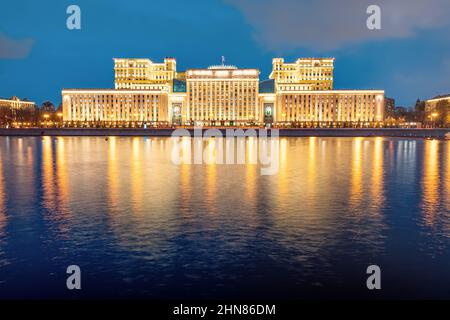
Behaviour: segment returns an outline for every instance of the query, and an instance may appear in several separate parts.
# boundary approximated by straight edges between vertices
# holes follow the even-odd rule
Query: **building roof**
[[[234,70],[238,69],[237,66],[231,65],[213,65],[208,67],[209,70]]]
[[[28,100],[27,98],[21,99],[15,96],[14,96],[10,98],[4,98],[0,97],[0,100],[5,101],[13,101],[23,103],[30,103],[35,104],[35,102],[33,101]]]
[[[447,95],[440,95],[436,96],[429,100],[434,100],[441,99],[450,98],[450,94],[445,94]]]

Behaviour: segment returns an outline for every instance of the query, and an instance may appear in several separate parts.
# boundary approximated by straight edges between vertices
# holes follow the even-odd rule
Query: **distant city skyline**
[[[390,1],[382,0],[378,3],[382,9],[382,31],[371,31],[365,28],[366,10],[369,1],[345,0],[338,3],[322,0],[311,3],[307,1],[282,0],[276,2],[264,0],[217,0],[189,2],[173,0],[170,6],[163,0],[152,1],[136,0],[130,5],[117,0],[75,1],[82,11],[82,30],[70,30],[66,29],[66,9],[72,2],[31,1],[20,0],[2,4],[2,21],[0,25],[0,81],[2,85],[0,96],[6,98],[13,96],[30,99],[40,105],[44,101],[49,100],[57,106],[61,101],[61,88],[110,88],[114,77],[112,67],[114,57],[149,58],[159,62],[167,55],[176,57],[179,70],[221,63],[223,55],[228,63],[242,68],[260,66],[261,80],[269,77],[273,56],[285,57],[286,61],[294,61],[298,57],[335,57],[335,89],[363,89],[384,88],[388,97],[394,97],[398,106],[412,107],[418,98],[423,100],[450,93],[450,41],[450,21],[446,18],[450,12],[450,2],[441,0],[411,2],[406,0]]]

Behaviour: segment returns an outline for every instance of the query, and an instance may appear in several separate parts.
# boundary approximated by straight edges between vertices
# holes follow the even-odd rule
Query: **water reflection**
[[[445,210],[443,210],[442,216],[441,220],[444,221],[443,231],[445,236],[449,237],[450,239],[450,144],[448,141],[445,145],[446,150],[445,163],[446,164],[445,169],[445,183],[443,192],[442,197],[444,201],[444,206]]]
[[[57,205],[56,200],[55,180],[54,177],[55,170],[53,160],[53,143],[51,137],[43,137],[42,142],[42,171],[43,189],[44,193],[43,197],[44,201],[44,206],[49,210],[55,210]]]
[[[4,236],[4,229],[6,225],[7,221],[6,213],[5,200],[6,192],[4,184],[3,163],[3,152],[1,152],[0,155],[0,251],[1,249],[1,242]]]
[[[289,169],[287,161],[288,153],[287,151],[288,147],[288,140],[285,138],[281,138],[280,145],[280,158],[279,171],[277,175],[278,201],[284,205],[287,201],[287,197],[289,196]]]
[[[222,141],[218,142],[214,139],[210,139],[207,141],[206,152],[207,158],[209,161],[206,165],[206,177],[205,200],[209,214],[215,214],[218,209],[217,206],[217,182],[217,162],[218,158],[216,153],[217,149],[216,143],[221,143]]]
[[[262,176],[258,160],[259,140],[253,137],[233,141],[234,157],[241,147],[249,164],[228,165],[216,163],[222,145],[226,151],[226,140],[212,138],[200,142],[201,152],[211,161],[193,165],[195,142],[189,138],[180,139],[180,154],[191,161],[177,165],[171,162],[173,141],[162,138],[44,138],[0,139],[0,275],[12,285],[21,279],[1,267],[6,260],[19,266],[41,263],[42,275],[61,269],[61,262],[76,261],[87,266],[90,274],[106,278],[114,289],[104,294],[136,292],[136,296],[168,295],[180,292],[215,296],[223,287],[238,292],[264,280],[270,288],[266,294],[298,293],[302,290],[336,283],[341,276],[360,270],[366,263],[380,260],[388,267],[402,265],[407,261],[433,271],[427,285],[439,283],[443,280],[432,276],[449,267],[450,253],[442,249],[449,246],[450,172],[450,146],[449,142],[376,138],[280,138],[280,171],[272,176]],[[441,257],[434,255],[428,242],[441,249]]]
[[[68,168],[69,164],[66,158],[66,139],[62,137],[58,137],[56,140],[56,179],[58,190],[57,194],[59,198],[55,200],[59,203],[61,213],[66,215],[70,212],[68,212],[69,192],[70,194],[69,188]]]
[[[142,213],[143,203],[143,194],[144,176],[143,167],[145,163],[144,156],[142,155],[142,151],[145,151],[142,144],[143,140],[142,138],[134,137],[132,140],[131,167],[130,173],[131,187],[131,199],[133,210],[133,212]]]
[[[445,206],[449,216],[450,216],[450,143],[446,143],[446,155],[445,162],[446,166],[445,171],[445,179],[446,177],[445,184],[445,189],[443,198],[445,199]]]
[[[0,269],[9,263],[7,259],[3,250],[5,240],[7,235],[5,231],[7,223],[7,215],[6,217],[7,211],[5,206],[6,204],[6,192],[4,183],[3,164],[4,159],[3,158],[3,152],[0,152]],[[3,281],[0,277],[0,286]]]
[[[355,138],[353,142],[352,156],[351,175],[351,190],[349,203],[351,211],[357,212],[361,212],[361,205],[363,193],[362,182],[362,174],[363,152],[362,146],[363,138]]]
[[[439,209],[438,205],[440,198],[439,190],[440,180],[440,167],[439,154],[440,142],[436,140],[426,140],[424,148],[424,155],[423,182],[423,192],[422,205],[424,213],[424,219],[427,225],[433,225],[435,222],[436,215]]]
[[[307,173],[306,171],[307,177],[307,188],[306,193],[307,191],[308,198],[314,201],[316,192],[317,165],[316,161],[317,161],[317,137],[309,137],[309,143],[307,155],[308,155],[307,160]]]
[[[372,181],[371,192],[374,214],[381,214],[381,208],[383,207],[385,199],[384,192],[384,139],[380,137],[375,138],[373,153],[372,168]]]
[[[117,154],[117,137],[110,137],[108,142],[107,161],[107,170],[108,192],[109,206],[111,211],[114,212],[118,205],[119,191],[119,187],[120,181],[119,176]]]

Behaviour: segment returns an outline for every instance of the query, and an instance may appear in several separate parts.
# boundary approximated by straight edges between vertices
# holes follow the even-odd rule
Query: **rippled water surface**
[[[261,175],[260,165],[176,165],[171,161],[172,143],[168,138],[99,138],[91,137],[27,138],[1,137],[0,144],[0,298],[137,297],[160,298],[274,298],[357,297],[450,298],[450,143],[445,141],[414,140],[375,138],[282,138],[279,147],[279,172],[275,175]],[[372,264],[380,265],[382,272],[382,291],[374,293],[366,290],[366,267]],[[66,267],[73,264],[80,265],[82,272],[82,291],[75,292],[66,290]],[[247,156],[257,142],[249,138],[246,142]]]

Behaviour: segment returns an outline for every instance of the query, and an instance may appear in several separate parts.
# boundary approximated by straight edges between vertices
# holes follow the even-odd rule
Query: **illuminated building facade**
[[[0,127],[28,127],[34,123],[36,111],[36,107],[35,102],[25,100],[21,100],[17,97],[13,97],[9,99],[0,99]]]
[[[250,122],[258,122],[259,118],[258,97],[259,75],[259,71],[255,69],[238,69],[233,66],[213,66],[207,69],[197,69],[186,71],[187,99],[186,118],[190,124],[203,125],[215,125],[216,123],[222,125],[232,125],[247,124]]]
[[[155,63],[148,59],[114,59],[115,71],[115,89],[68,89],[62,91],[63,103],[63,116],[65,124],[69,126],[105,126],[136,127],[176,125],[223,126],[247,126],[260,125],[324,127],[337,126],[376,126],[384,120],[384,90],[333,90],[334,58],[319,59],[309,58],[299,59],[294,63],[285,63],[282,58],[274,58],[272,70],[268,80],[260,81],[259,77],[260,73],[258,69],[240,69],[234,66],[220,65],[202,69],[190,69],[183,72],[177,72],[175,58],[165,58],[163,63]]]
[[[24,100],[21,100],[17,97],[13,97],[10,99],[0,99],[0,108],[3,109],[9,109],[13,111],[14,112],[19,110],[30,109],[34,109],[35,107],[35,102],[28,101]]]
[[[115,89],[147,90],[160,89],[168,86],[176,76],[176,60],[173,58],[165,58],[163,63],[155,63],[149,59],[114,59],[115,68]]]
[[[335,90],[333,91],[316,91],[278,92],[276,98],[276,112],[280,123],[316,123],[320,126],[334,126],[345,123],[357,123],[370,125],[371,124],[383,121],[384,99],[384,91],[359,91]]]
[[[285,63],[283,58],[274,58],[272,62],[272,71],[269,78],[275,80],[278,87],[285,91],[291,90],[296,91],[331,90],[333,89],[334,58],[300,58],[294,63]]]
[[[65,122],[70,121],[72,126],[83,126],[87,124],[91,125],[124,126],[131,124],[135,126],[139,126],[145,123],[151,125],[168,124],[167,106],[168,92],[156,89],[150,90],[110,90],[106,89],[102,90],[93,89],[85,90],[75,90],[63,90],[63,118]]]
[[[450,127],[450,95],[444,95],[442,96],[438,96],[429,100],[425,101],[425,122],[432,125],[437,126],[435,125],[441,126]]]

